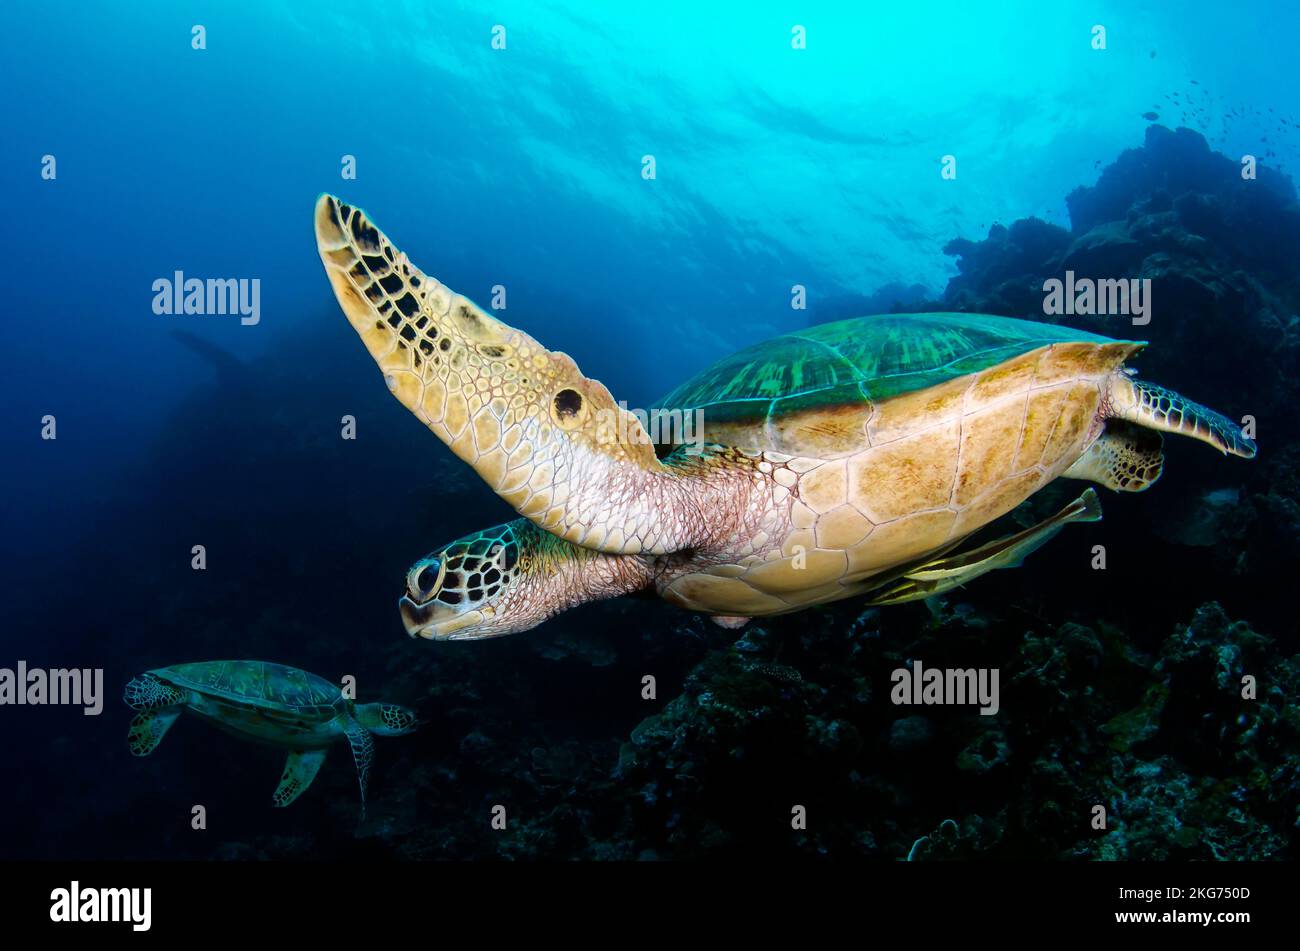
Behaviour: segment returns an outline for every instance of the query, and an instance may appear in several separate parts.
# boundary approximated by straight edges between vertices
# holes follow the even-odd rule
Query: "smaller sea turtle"
[[[311,784],[325,759],[329,747],[341,737],[347,738],[354,755],[360,784],[363,813],[369,772],[374,750],[373,735],[388,736],[407,734],[417,728],[417,716],[407,708],[387,703],[356,704],[343,696],[339,687],[322,678],[302,670],[273,663],[243,660],[188,663],[151,670],[131,680],[125,688],[124,701],[138,713],[131,723],[128,739],[132,755],[145,756],[153,751],[182,712],[187,709],[221,729],[239,737],[289,750],[287,764],[272,801],[277,808],[289,805]]]

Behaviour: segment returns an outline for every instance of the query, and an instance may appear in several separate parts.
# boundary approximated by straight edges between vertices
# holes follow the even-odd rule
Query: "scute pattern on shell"
[[[870,316],[819,325],[748,347],[718,362],[676,388],[660,402],[660,407],[685,410],[702,409],[716,422],[748,420],[760,425],[768,419],[817,407],[874,402],[937,385],[963,375],[975,373],[1035,349],[1057,342],[1111,343],[1109,338],[1062,326],[980,314],[935,313]]]
[[[175,665],[149,672],[163,679],[199,692],[257,706],[302,711],[320,708],[321,714],[338,703],[341,696],[341,688],[318,676],[296,668],[262,661],[230,660]]]

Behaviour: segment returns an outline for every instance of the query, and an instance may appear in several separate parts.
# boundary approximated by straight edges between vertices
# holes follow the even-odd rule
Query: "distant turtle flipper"
[[[131,753],[136,756],[147,756],[158,746],[164,736],[182,712],[180,707],[141,713],[132,720],[128,740]]]
[[[354,721],[345,729],[345,734],[351,746],[357,768],[361,799],[363,819],[365,814],[366,794],[368,786],[369,773],[374,753],[374,742],[372,734],[364,727]]]
[[[277,807],[286,807],[311,785],[326,758],[327,749],[316,749],[289,752],[282,777],[273,797],[273,804]]]
[[[247,366],[230,352],[191,332],[176,328],[171,334],[175,339],[209,363],[216,372],[219,384],[225,389],[239,391],[245,390],[254,379]]]

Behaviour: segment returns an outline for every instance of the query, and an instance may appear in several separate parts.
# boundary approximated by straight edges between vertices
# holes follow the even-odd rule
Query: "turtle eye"
[[[433,587],[437,582],[437,576],[436,571],[433,565],[428,565],[422,569],[417,578],[417,582],[419,593],[426,594],[430,592]]]
[[[412,599],[420,603],[425,602],[437,594],[445,574],[445,564],[440,558],[431,557],[416,565],[408,577],[408,589]]]
[[[572,388],[567,387],[558,391],[552,398],[552,412],[553,420],[563,429],[570,431],[576,428],[584,422],[587,416],[586,409],[587,405],[581,393]]]

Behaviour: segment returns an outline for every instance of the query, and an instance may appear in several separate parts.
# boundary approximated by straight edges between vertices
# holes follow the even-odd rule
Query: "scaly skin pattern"
[[[709,520],[700,514],[698,490],[659,463],[642,424],[619,406],[601,382],[585,378],[568,355],[547,350],[531,337],[504,324],[416,269],[358,210],[327,195],[317,202],[315,221],[318,250],[340,305],[375,360],[393,394],[521,515],[548,531],[582,546],[618,553],[667,553],[698,544]]]
[[[166,683],[154,676],[147,674],[141,677],[133,678],[126,686],[124,693],[124,702],[133,709],[139,711],[147,711],[175,706],[184,702],[187,695],[186,692]]]
[[[524,544],[519,569],[525,583],[513,587],[500,607],[501,614],[512,619],[522,618],[536,624],[584,603],[639,591],[651,584],[654,574],[654,559],[650,556],[609,554],[578,546],[541,530],[525,520],[514,524]]]
[[[1253,458],[1256,453],[1255,443],[1243,435],[1242,427],[1218,413],[1175,392],[1150,382],[1124,377],[1116,379],[1108,394],[1107,414],[1157,430],[1193,437],[1214,446],[1226,455],[1230,453],[1245,458]]]
[[[1116,491],[1141,492],[1151,487],[1164,470],[1163,439],[1159,433],[1119,420],[1113,419],[1107,422],[1103,433],[1063,475],[1068,478],[1084,479],[1104,485]]]

